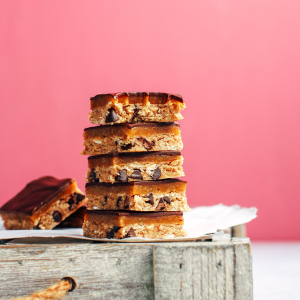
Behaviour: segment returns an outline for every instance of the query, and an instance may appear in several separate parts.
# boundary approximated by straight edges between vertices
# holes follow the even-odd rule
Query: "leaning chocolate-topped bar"
[[[69,178],[60,180],[50,176],[42,177],[27,184],[25,188],[21,191],[13,198],[3,205],[0,209],[0,214],[4,221],[5,228],[14,230],[21,229],[51,229],[55,227],[79,208],[85,204],[85,197],[78,187],[75,180]]]
[[[88,170],[86,174],[86,182],[123,182],[164,179],[185,176],[182,168],[183,158],[180,152],[174,151],[153,151],[155,152],[123,153],[119,153],[94,156],[90,156],[88,159]]]
[[[128,183],[87,183],[85,191],[88,199],[87,206],[87,210],[120,210],[143,211],[186,211],[190,209],[187,203],[185,192],[186,190],[186,182],[178,179],[165,179],[167,180],[153,181],[127,182]]]
[[[92,124],[106,124],[127,123],[150,122],[171,122],[183,119],[182,118],[180,111],[185,108],[182,97],[180,95],[176,95],[163,93],[129,92],[130,93],[98,94],[90,99],[91,112],[89,118]]]
[[[95,155],[112,153],[133,152],[162,151],[168,151],[172,150],[177,151],[181,151],[183,147],[180,134],[179,124],[173,123],[139,123],[137,124],[126,124],[106,125],[87,128],[84,131],[84,143],[85,149],[80,153],[86,155]]]
[[[171,237],[176,237],[185,236],[186,234],[185,230],[183,230],[183,213],[179,211],[177,212],[155,212],[157,213],[137,212],[109,211],[87,210],[83,227],[83,232],[85,236],[95,238],[110,238],[119,239],[131,237],[139,237],[159,239]]]

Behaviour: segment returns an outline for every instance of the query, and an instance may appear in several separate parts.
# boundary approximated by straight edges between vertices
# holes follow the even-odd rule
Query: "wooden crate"
[[[27,295],[46,288],[59,281],[64,277],[70,277],[74,279],[77,285],[74,291],[68,293],[65,299],[200,299],[204,300],[225,299],[247,300],[253,298],[252,281],[252,262],[249,238],[234,238],[228,242],[220,241],[172,243],[134,243],[130,244],[110,243],[92,243],[88,242],[47,240],[43,243],[39,242],[31,242],[27,244],[6,244],[0,245],[0,299],[10,299],[14,297]]]

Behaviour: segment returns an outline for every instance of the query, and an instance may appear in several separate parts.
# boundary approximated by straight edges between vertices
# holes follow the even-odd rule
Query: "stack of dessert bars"
[[[93,238],[108,238],[121,239],[131,237],[139,237],[161,239],[171,237],[178,237],[187,235],[183,228],[183,211],[189,210],[186,197],[186,182],[175,178],[184,176],[182,167],[183,159],[180,152],[183,146],[180,133],[179,126],[175,121],[182,119],[180,112],[185,106],[181,96],[162,93],[119,93],[115,94],[100,94],[90,99],[91,111],[89,119],[94,124],[101,125],[84,129],[84,149],[80,154],[91,155],[88,159],[88,170],[86,174],[86,186],[87,208],[83,228],[84,235]]]

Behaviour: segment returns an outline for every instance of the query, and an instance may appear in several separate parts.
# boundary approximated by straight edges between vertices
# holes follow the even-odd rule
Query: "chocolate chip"
[[[128,144],[126,145],[122,145],[121,148],[123,150],[128,150],[132,148],[134,146],[132,144]]]
[[[119,208],[120,204],[121,200],[122,202],[122,197],[120,197],[122,196],[118,197],[117,201],[117,205]]]
[[[115,141],[115,145],[118,145],[118,141]]]
[[[157,166],[156,169],[154,171],[153,175],[150,177],[154,180],[156,180],[160,178],[161,174],[161,172],[159,168]]]
[[[69,211],[75,210],[77,207],[75,200],[75,194],[71,194],[69,197],[68,201],[67,202],[69,205]]]
[[[160,211],[158,210],[163,210],[165,207],[166,206],[162,198],[159,200],[159,201],[157,206],[155,210]]]
[[[113,226],[113,229],[116,234],[121,227],[115,226]]]
[[[145,202],[147,203],[151,203],[149,204],[154,205],[154,200],[153,195],[151,192],[148,197],[150,199]]]
[[[54,211],[52,215],[53,220],[56,222],[61,222],[62,220],[62,216],[60,212],[56,211]]]
[[[102,205],[103,206],[105,206],[107,203],[108,196],[106,194],[104,197],[104,201]]]
[[[161,199],[164,201],[169,204],[171,204],[171,200],[170,199],[168,196],[165,196]]]
[[[108,123],[115,122],[119,120],[119,118],[114,108],[110,108],[108,111],[108,116],[107,114],[105,122]]]
[[[72,194],[67,202],[70,206],[71,205],[75,203],[74,194]]]
[[[133,228],[130,228],[130,229],[124,237],[124,238],[135,237],[136,237],[136,236],[135,232]]]
[[[151,141],[151,145],[154,146],[155,146],[155,141]]]
[[[114,229],[111,229],[107,234],[107,238],[110,239],[112,239],[114,236],[114,232],[115,234]]]
[[[139,112],[141,109],[136,107],[134,110],[133,114],[132,119],[133,120],[137,117]]]
[[[135,169],[134,171],[129,177],[136,180],[143,180],[143,178],[140,170],[139,169]]]
[[[96,178],[96,172],[94,168],[92,169],[91,170],[91,171],[89,175],[89,179],[91,182],[95,182]]]
[[[84,195],[77,193],[73,194],[75,195],[76,203],[77,204],[82,201],[85,197]]]
[[[124,209],[128,209],[130,207],[130,203],[129,198],[127,195],[124,201]]]
[[[125,169],[122,169],[120,172],[115,178],[116,181],[126,182],[128,181],[127,172]]]
[[[142,141],[143,145],[144,148],[148,151],[152,149],[152,146],[150,142],[144,138],[138,138],[139,141]]]

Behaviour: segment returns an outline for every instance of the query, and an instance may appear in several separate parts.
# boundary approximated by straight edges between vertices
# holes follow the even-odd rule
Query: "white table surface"
[[[264,243],[252,242],[253,275],[254,287],[254,300],[300,300],[300,242],[290,243]]]

